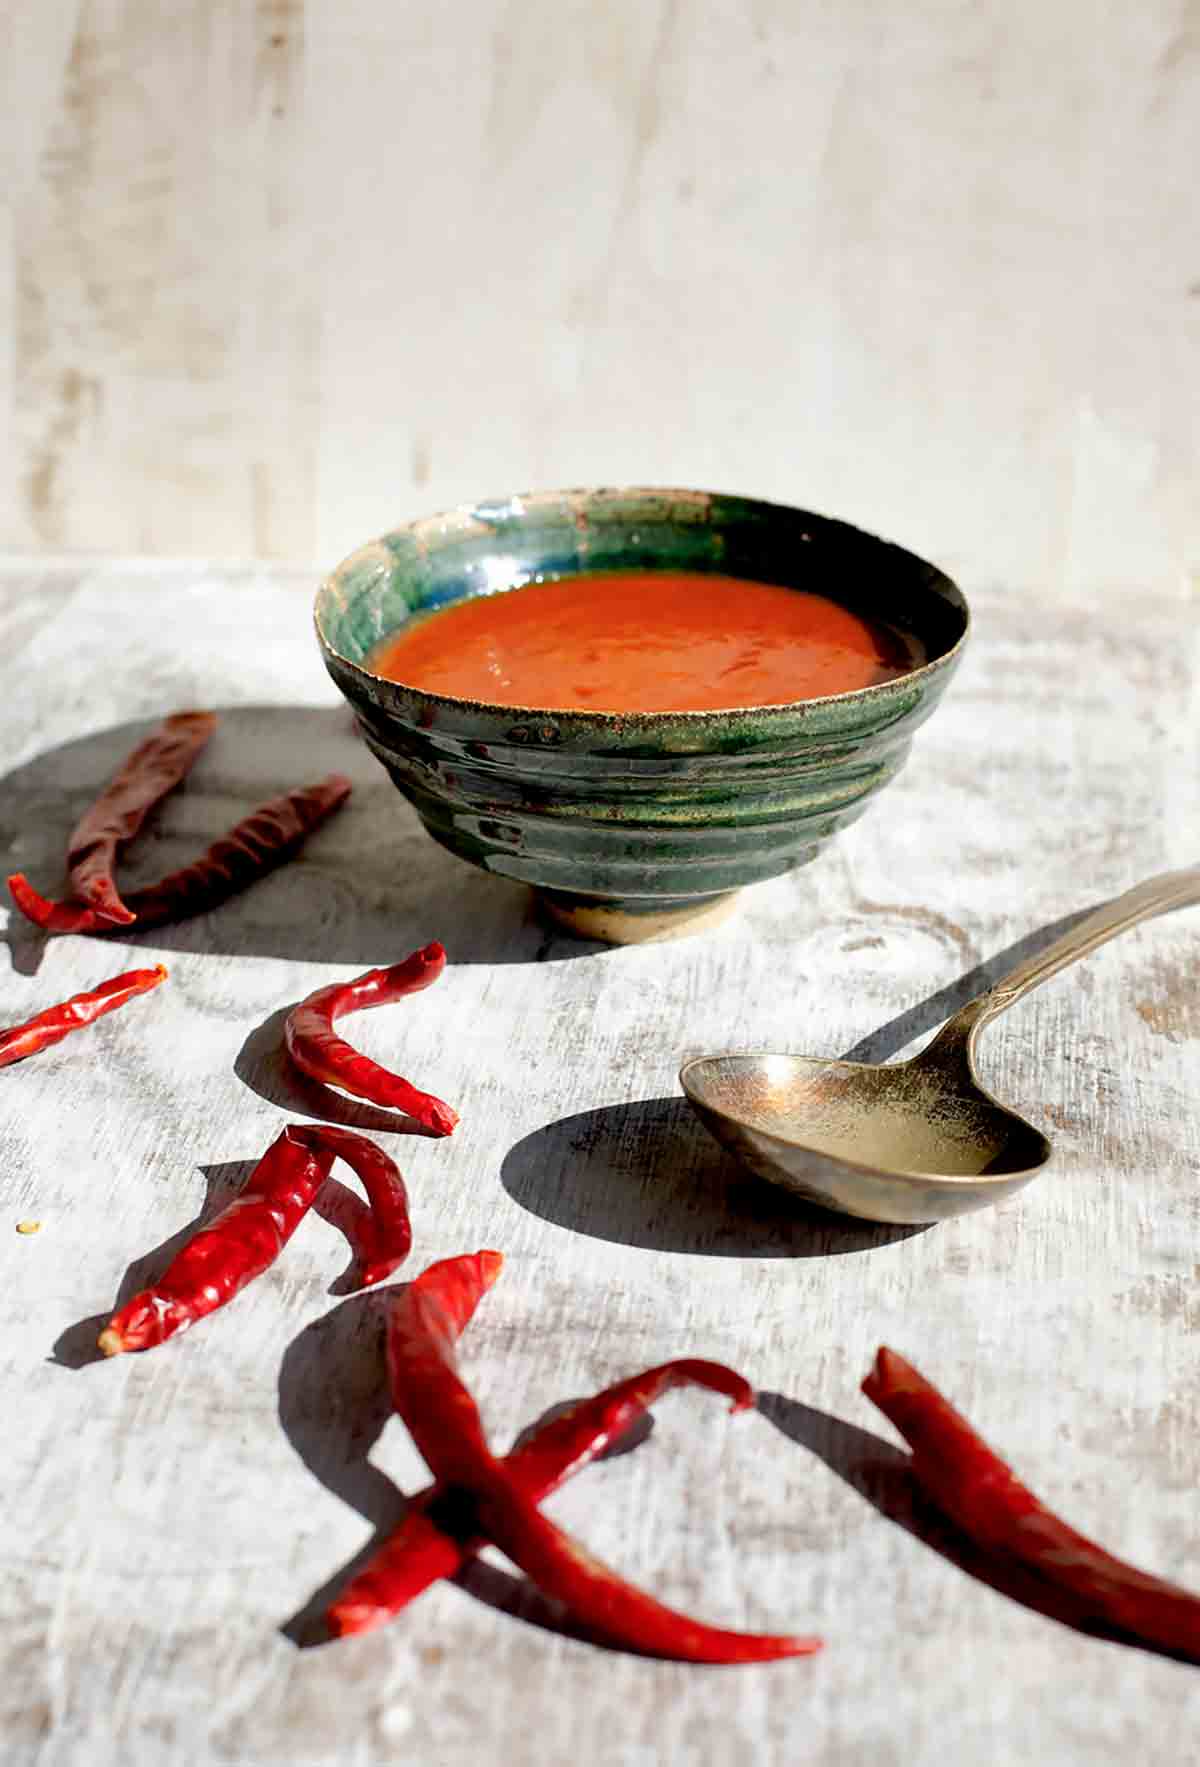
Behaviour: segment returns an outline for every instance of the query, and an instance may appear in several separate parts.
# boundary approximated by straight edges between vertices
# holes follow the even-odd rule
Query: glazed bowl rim
[[[971,608],[962,589],[945,571],[907,548],[836,517],[792,505],[731,492],[701,491],[687,487],[607,485],[511,493],[507,498],[477,499],[398,524],[356,547],[321,578],[314,600],[313,619],[319,646],[338,665],[363,681],[447,710],[481,714],[507,721],[549,719],[575,729],[644,726],[661,729],[674,724],[694,726],[737,718],[794,716],[806,708],[865,704],[905,686],[927,680],[956,664],[972,630]],[[585,506],[603,496],[691,501],[699,505],[722,499],[790,517],[809,517],[827,527],[839,528],[900,555],[930,574],[933,587],[948,588],[963,618],[963,629],[953,645],[929,661],[882,682],[836,694],[749,705],[673,711],[592,711],[546,705],[530,706],[445,694],[379,675],[338,651],[322,627],[322,599],[335,592],[346,568],[397,535],[415,535],[436,528],[438,539],[446,538],[447,524],[487,526],[483,511],[505,510],[521,515],[541,503],[567,509],[575,499]],[[473,599],[512,592],[500,587]]]

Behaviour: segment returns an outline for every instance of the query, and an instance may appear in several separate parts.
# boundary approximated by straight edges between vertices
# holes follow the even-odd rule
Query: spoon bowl
[[[714,1137],[753,1172],[829,1209],[877,1222],[920,1225],[995,1204],[1029,1183],[1050,1162],[1052,1146],[1041,1132],[993,1098],[979,1083],[974,1067],[975,1040],[983,1025],[1057,971],[1144,919],[1200,900],[1200,866],[1151,879],[1100,908],[952,1017],[927,1047],[906,1063],[873,1065],[776,1053],[722,1054],[698,1057],[683,1065],[679,1082],[694,1109]]]
[[[746,1053],[696,1058],[681,1070],[681,1084],[695,1111],[716,1139],[752,1171],[829,1209],[877,1222],[919,1224],[988,1206],[1021,1188],[1040,1172],[1051,1156],[1051,1146],[1041,1133],[979,1089],[942,1088],[937,1074],[916,1062],[879,1066],[769,1053]]]

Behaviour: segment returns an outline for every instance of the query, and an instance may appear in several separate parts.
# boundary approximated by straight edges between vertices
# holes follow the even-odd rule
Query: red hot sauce
[[[600,572],[535,582],[462,601],[415,622],[378,646],[368,665],[375,674],[424,691],[505,705],[608,713],[708,711],[789,703],[854,691],[905,674],[920,663],[905,640],[887,628],[862,618],[820,594],[714,574],[662,571]]]

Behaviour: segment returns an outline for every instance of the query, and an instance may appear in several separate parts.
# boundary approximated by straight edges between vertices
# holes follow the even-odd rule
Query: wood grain
[[[877,1343],[890,1342],[940,1381],[1047,1500],[1131,1559],[1200,1587],[1196,1391],[1200,1037],[1195,1002],[1200,916],[1184,913],[1142,927],[1039,990],[984,1038],[985,1079],[1055,1138],[1056,1166],[1009,1206],[922,1232],[890,1232],[806,1214],[729,1166],[686,1112],[673,1076],[688,1052],[765,1045],[890,1057],[917,1040],[1033,934],[1150,872],[1197,857],[1197,636],[1175,607],[1144,597],[1136,625],[1009,592],[978,596],[977,640],[954,689],[879,805],[810,868],[754,892],[725,931],[694,943],[616,950],[577,945],[535,924],[524,893],[463,868],[430,843],[354,736],[311,643],[304,574],[114,562],[0,572],[0,646],[9,660],[0,780],[0,857],[53,887],[73,816],[144,724],[172,706],[215,704],[224,722],[185,789],[167,804],[130,876],[163,868],[277,787],[340,766],[357,782],[353,801],[295,863],[213,916],[125,943],[43,942],[10,919],[1,996],[6,1021],[135,962],[162,957],[172,974],[157,993],[0,1078],[0,1233],[7,1233],[0,1338],[9,1474],[0,1720],[11,1767],[161,1766],[511,1761],[514,1767],[819,1760],[851,1767],[939,1767],[940,1762],[1175,1763],[1200,1717],[1195,1670],[1074,1632],[974,1576],[912,1498],[889,1431],[857,1391]],[[719,1674],[640,1661],[563,1638],[495,1562],[372,1637],[306,1650],[313,1612],[423,1472],[385,1402],[377,1300],[339,1293],[347,1251],[333,1227],[312,1218],[268,1276],[189,1336],[145,1357],[88,1363],[96,1323],[242,1175],[283,1123],[331,1106],[289,1079],[279,1056],[279,1014],[317,983],[395,958],[436,935],[451,953],[446,978],[417,1000],[355,1020],[358,1044],[456,1103],[464,1125],[449,1144],[399,1134],[367,1106],[332,1106],[398,1154],[415,1202],[414,1263],[492,1243],[509,1261],[464,1344],[464,1363],[501,1445],[553,1404],[679,1352],[728,1359],[766,1394],[759,1414],[732,1420],[698,1394],[666,1403],[647,1442],[566,1488],[553,1513],[663,1597],[723,1623],[823,1631],[828,1650],[815,1661]]]
[[[1140,584],[1180,598],[1196,586],[1200,273],[1190,215],[1200,146],[1200,36],[1193,0],[1098,8],[1082,0],[912,4],[884,18],[872,0],[814,9],[776,0],[472,0],[442,9],[354,0],[10,0],[0,126],[0,322],[0,545],[333,560],[405,516],[526,487],[613,482],[698,485],[782,498],[891,534],[960,574],[1086,601]]]

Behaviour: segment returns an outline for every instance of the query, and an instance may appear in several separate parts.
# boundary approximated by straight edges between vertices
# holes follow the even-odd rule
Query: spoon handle
[[[979,1030],[1031,990],[1073,962],[1146,919],[1200,901],[1200,866],[1160,874],[1138,885],[1100,907],[1035,956],[1023,962],[956,1013],[917,1060],[932,1055],[939,1061],[956,1048],[965,1052]]]

